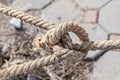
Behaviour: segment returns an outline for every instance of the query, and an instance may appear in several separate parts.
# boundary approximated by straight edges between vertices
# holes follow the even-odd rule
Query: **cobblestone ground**
[[[117,40],[115,39],[120,39],[120,0],[15,0],[10,6],[21,9],[21,10],[25,11],[29,9],[39,9],[41,12],[40,18],[44,18],[51,22],[57,23],[61,23],[67,21],[73,21],[81,25],[86,29],[89,34],[90,40],[103,40],[112,39]],[[120,80],[120,68],[119,70],[120,64],[119,65],[120,59],[120,52],[116,51],[109,51],[99,59],[99,60],[94,63],[94,74],[95,80]],[[78,38],[73,35],[75,34],[71,34],[72,39],[73,37],[73,42],[79,42]],[[98,52],[100,51],[91,52],[93,51],[89,52],[88,57],[91,56],[92,56]]]

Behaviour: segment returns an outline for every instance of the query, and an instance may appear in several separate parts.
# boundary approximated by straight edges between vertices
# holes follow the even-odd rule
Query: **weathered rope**
[[[10,8],[10,7],[8,7],[2,4],[0,4],[0,11],[2,13],[12,17],[14,17],[32,25],[34,25],[46,30],[48,30],[57,27],[55,24],[48,22],[47,20],[40,19],[26,13],[24,13],[16,9]],[[67,40],[70,40],[69,35],[64,35],[64,38],[67,38]],[[66,43],[64,44],[64,43],[62,43],[65,46],[69,45],[70,48],[70,45],[69,45],[70,43],[69,44],[66,44]],[[64,42],[64,39],[61,39]],[[68,38],[69,38],[69,39]],[[69,41],[70,42],[70,41]]]
[[[94,50],[107,50],[120,49],[120,40],[106,40],[102,41],[96,41],[92,42],[94,41],[84,42],[83,43],[79,45],[80,44],[76,44],[72,45],[76,48],[75,49],[80,51],[81,50],[85,51]]]
[[[49,23],[48,21],[41,19],[39,19],[33,16],[26,13],[24,13],[16,9],[13,9],[2,4],[0,4],[0,12],[9,16],[14,17],[26,22],[27,23],[37,26],[44,29],[48,29],[46,30],[53,28],[54,26],[54,24],[53,23]]]
[[[37,26],[46,30],[51,29],[56,27],[56,25],[52,23],[49,23],[48,21],[41,19],[39,19],[33,16],[22,12],[16,9],[15,9],[8,7],[4,6],[6,5],[0,4],[0,12],[6,14],[6,15],[14,17],[26,22],[31,24]],[[119,45],[119,41],[114,41],[116,42],[112,41],[109,41],[108,43],[112,45],[107,45],[105,44],[107,44],[107,41],[101,42],[100,41],[95,41],[97,42],[94,42],[95,43],[94,47],[93,48],[89,48],[88,51],[90,49],[94,50],[92,49],[95,48],[95,45],[98,47],[98,45],[100,45],[102,43],[102,44],[101,47],[100,47],[95,49],[98,49],[102,48],[103,50],[104,46],[103,48],[102,45],[106,46],[105,45],[107,46],[106,47],[108,46],[110,50],[111,49],[115,49],[113,48],[117,49],[116,48],[115,46]],[[89,42],[87,43],[87,41],[85,44],[86,46],[90,46],[90,43],[93,43],[93,42]],[[66,25],[66,23],[64,24],[65,23],[62,24],[61,25],[61,26],[64,25],[68,26],[70,26],[68,25],[70,24]],[[77,24],[74,25],[74,23],[71,23],[72,26],[74,26]],[[114,47],[111,46],[114,44]],[[85,33],[86,35],[86,32]]]
[[[32,61],[22,63],[17,65],[13,65],[8,68],[2,69],[0,71],[0,78],[8,78],[19,74],[26,73],[30,72],[36,68],[43,66],[45,66],[56,62],[60,60],[64,59],[68,57],[73,56],[76,54],[80,54],[80,58],[81,56],[82,58],[86,55],[87,51],[92,50],[102,49],[106,50],[115,49],[120,49],[120,40],[112,41],[113,40],[107,41],[94,41],[96,42],[89,41],[88,35],[84,29],[85,28],[80,27],[79,25],[72,22],[68,22],[57,25],[50,23],[45,20],[41,19],[39,19],[28,14],[22,12],[18,10],[7,7],[4,5],[0,4],[0,12],[9,16],[10,16],[14,17],[31,24],[37,26],[46,30],[50,30],[43,36],[41,33],[39,36],[34,42],[37,47],[40,48],[44,49],[47,53],[47,51],[51,51],[53,54],[45,57],[39,58],[41,59],[31,60]],[[71,39],[69,35],[68,36],[68,32],[72,32],[76,34],[80,39],[81,43],[79,44],[73,44]],[[59,48],[56,48],[56,44],[57,46]],[[66,49],[67,48],[69,49]]]
[[[11,66],[11,67],[3,69],[4,70],[0,70],[0,78],[2,79],[3,78],[7,78],[20,74],[27,72],[31,72],[30,71],[35,69],[36,68],[40,68],[38,67],[44,66],[50,64],[52,64],[56,62],[61,60],[62,59],[66,59],[64,58],[69,57],[73,55],[74,52],[74,56],[76,54],[78,54],[78,52],[72,50],[66,49],[62,49],[60,50],[59,50],[52,55],[49,55],[45,57],[43,57],[39,59],[34,60],[20,64]],[[81,57],[83,55],[82,53]],[[80,55],[80,52],[79,53]]]

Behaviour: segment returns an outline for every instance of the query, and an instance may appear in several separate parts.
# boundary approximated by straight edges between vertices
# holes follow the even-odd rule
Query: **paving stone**
[[[84,22],[93,23],[97,23],[98,19],[97,21],[98,17],[98,10],[87,10],[84,17]]]
[[[110,40],[116,40],[120,39],[120,33],[119,35],[117,34],[110,34],[109,37]]]
[[[73,43],[79,43],[80,41],[80,40],[76,34],[69,32],[71,33],[69,33]]]
[[[120,33],[120,0],[114,0],[112,1],[101,9],[100,11],[99,22],[104,28],[110,32],[115,33]]]
[[[120,63],[119,65],[120,59],[120,52],[114,51],[110,51],[108,52],[103,56],[95,63],[94,64],[94,68],[93,72],[95,79],[92,80],[120,80]]]
[[[78,4],[80,6],[85,9],[87,8],[92,9],[90,8],[95,9],[99,8],[109,1],[110,0],[75,0]]]
[[[48,20],[51,22],[57,23],[61,23],[62,22],[74,20],[74,19],[78,14],[79,16],[79,18],[81,13],[78,12],[80,11],[76,9],[74,4],[72,4],[71,0],[66,0],[68,1],[62,0],[57,0],[50,5],[50,6],[43,10],[43,16]]]
[[[88,23],[84,23],[82,24],[84,28],[85,28],[89,35],[89,37],[91,41],[102,40],[106,40],[107,39],[107,35],[109,35],[97,24]]]
[[[83,9],[79,9],[77,10],[78,12],[75,16],[73,20],[74,22],[79,23],[83,23],[84,18],[85,14],[85,11]]]
[[[11,7],[16,8],[20,10],[25,11],[31,8],[32,4],[29,2],[28,2],[21,0],[17,0],[15,1],[14,1],[12,5],[11,6]],[[18,6],[18,4],[19,4],[19,5]]]
[[[41,9],[47,5],[54,0],[34,0],[36,1],[32,0],[15,0],[11,6],[16,8],[24,10],[25,9],[26,11],[26,7],[28,9]],[[19,4],[19,5],[18,6],[18,4]]]

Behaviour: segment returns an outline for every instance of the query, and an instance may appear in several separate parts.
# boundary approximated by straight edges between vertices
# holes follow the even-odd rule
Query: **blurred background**
[[[39,18],[42,18],[47,20],[50,22],[58,24],[61,23],[65,22],[72,21],[84,27],[88,33],[91,41],[100,40],[115,40],[120,39],[120,0],[0,0],[0,3],[2,3],[8,6],[19,9],[23,11],[33,15]],[[6,16],[7,15],[0,14],[0,41],[10,44],[12,43],[18,45],[22,44],[16,42],[20,42],[24,41],[23,45],[24,44],[26,44],[31,43],[34,37],[39,31],[42,32],[44,31],[42,30],[20,21],[20,20]],[[92,73],[93,78],[90,80],[120,80],[120,52],[116,50],[112,51],[108,51],[98,60],[93,63],[93,75]],[[101,51],[89,51],[89,53],[87,56],[87,57],[91,57],[99,53]],[[79,39],[73,33],[69,33],[72,38],[73,42],[79,42]],[[31,39],[31,41],[27,42],[28,43],[24,42],[28,40]],[[18,50],[19,48],[20,47],[16,48],[15,46],[15,50]],[[16,37],[18,41],[16,41],[15,43]],[[28,45],[26,46],[30,46],[32,45]],[[26,49],[25,51],[22,52],[26,52]],[[23,34],[27,33],[26,34],[26,35]]]

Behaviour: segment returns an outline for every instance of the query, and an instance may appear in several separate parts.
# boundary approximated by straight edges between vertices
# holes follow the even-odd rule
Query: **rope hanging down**
[[[28,73],[35,69],[36,69],[39,67],[45,66],[62,60],[67,58],[71,56],[77,55],[79,54],[82,59],[84,58],[89,50],[107,50],[116,49],[120,49],[120,40],[112,41],[114,40],[104,41],[94,41],[96,42],[89,41],[88,35],[84,28],[83,28],[77,24],[76,24],[72,22],[68,22],[57,25],[56,25],[45,20],[36,18],[31,15],[24,13],[16,9],[13,9],[4,5],[0,4],[0,12],[9,16],[17,18],[32,25],[34,25],[49,31],[45,34],[45,36],[42,35],[44,34],[39,34],[32,43],[38,48],[42,49],[46,52],[51,52],[52,54],[45,57],[39,58],[41,59],[32,60],[28,62],[26,62],[19,64],[13,65],[8,68],[1,69],[0,72],[0,79],[7,78],[21,74],[26,73]],[[80,39],[81,44],[73,44],[71,39],[68,33],[68,32],[72,32],[76,34]]]

